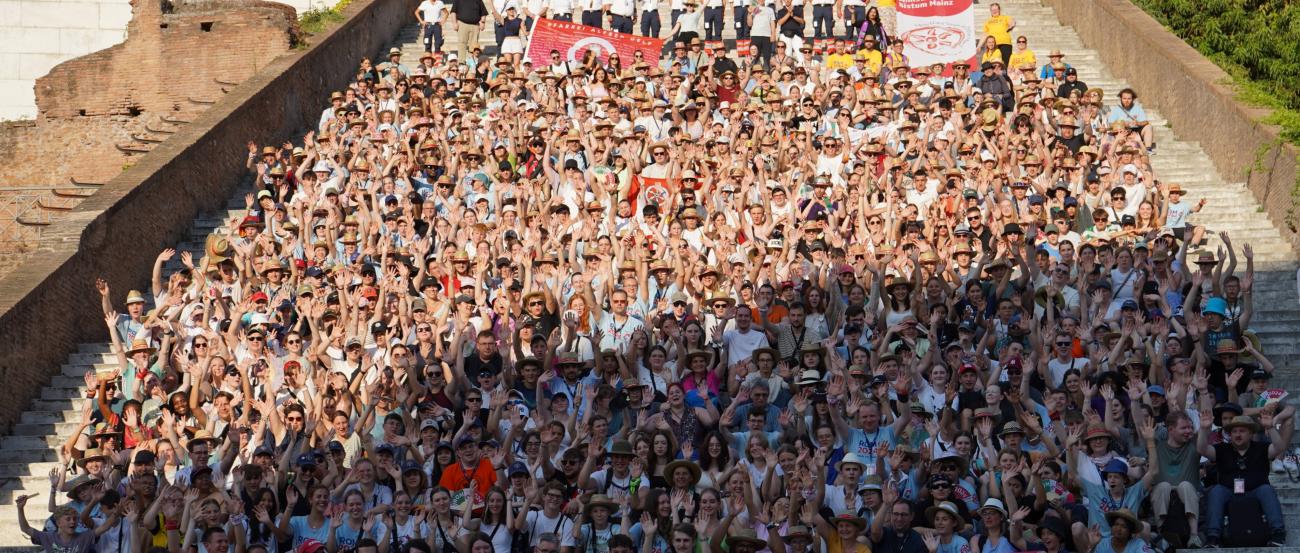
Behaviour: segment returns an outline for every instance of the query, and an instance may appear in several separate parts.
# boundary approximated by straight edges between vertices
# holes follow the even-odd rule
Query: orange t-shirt
[[[450,491],[451,495],[451,507],[453,512],[459,512],[467,498],[466,492],[472,481],[476,481],[473,500],[474,509],[479,509],[483,506],[487,492],[497,482],[497,475],[490,461],[486,459],[480,459],[478,465],[471,471],[467,471],[460,462],[445,468],[439,481],[440,486]]]
[[[767,322],[774,324],[779,324],[789,312],[785,306],[775,305],[769,309]],[[751,307],[752,317],[753,320],[761,324],[762,320],[759,310],[755,307]]]

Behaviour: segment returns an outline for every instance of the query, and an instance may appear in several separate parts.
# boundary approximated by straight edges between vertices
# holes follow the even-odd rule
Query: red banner
[[[538,69],[550,65],[550,53],[554,50],[559,52],[564,60],[580,62],[587,50],[594,50],[603,64],[611,52],[617,52],[625,64],[634,58],[634,52],[640,51],[645,61],[653,66],[658,64],[664,41],[660,39],[644,37],[566,22],[542,18],[536,21],[530,35],[526,56]]]

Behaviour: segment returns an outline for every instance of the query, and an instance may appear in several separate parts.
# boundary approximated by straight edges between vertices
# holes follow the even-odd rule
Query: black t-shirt
[[[1073,154],[1077,154],[1079,150],[1085,143],[1082,134],[1076,132],[1075,136],[1069,137],[1056,136],[1055,141],[1058,143],[1064,144],[1071,152]]]
[[[541,316],[535,317],[530,314],[526,313],[520,318],[521,322],[533,322],[535,326],[535,333],[539,335],[549,337],[551,333],[559,326],[560,322],[557,315],[549,311],[544,309]]]
[[[1208,370],[1209,381],[1208,382],[1211,390],[1222,390],[1227,391],[1226,376],[1233,371],[1228,369],[1215,355],[1210,362]],[[1244,394],[1249,384],[1250,376],[1259,366],[1255,364],[1237,362],[1233,369],[1242,369],[1244,376],[1238,382],[1236,387],[1238,394]]]
[[[793,16],[780,25],[780,34],[786,37],[791,37],[802,36],[804,29],[804,24],[795,19],[803,20],[803,8],[802,4],[792,5],[792,10],[784,7],[780,9],[776,12],[776,20],[779,21],[793,10]]]
[[[479,373],[486,369],[492,369],[495,373],[500,374],[503,368],[503,358],[498,350],[487,361],[483,361],[478,353],[473,353],[466,359],[464,367],[466,377],[470,379],[471,386],[477,386]]]
[[[1086,84],[1078,80],[1072,82],[1066,81],[1059,85],[1057,93],[1057,96],[1062,99],[1070,97],[1071,92],[1077,91],[1081,97],[1085,94],[1088,88]]]
[[[872,549],[874,553],[924,553],[928,551],[920,534],[911,528],[905,530],[901,535],[893,529],[886,528],[882,533],[882,539],[878,542],[874,542]]]
[[[981,391],[962,391],[957,394],[959,412],[967,409],[974,410],[986,407],[987,403]]]
[[[1230,489],[1234,489],[1234,479],[1239,478],[1245,479],[1245,487],[1247,491],[1254,489],[1269,482],[1270,461],[1268,457],[1269,444],[1264,442],[1252,441],[1244,454],[1240,454],[1235,447],[1228,443],[1219,443],[1214,446],[1216,455],[1216,464],[1218,476],[1218,483]]]

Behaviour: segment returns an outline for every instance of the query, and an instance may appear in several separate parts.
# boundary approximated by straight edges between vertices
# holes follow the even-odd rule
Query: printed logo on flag
[[[972,0],[899,0],[897,4],[897,34],[904,43],[904,52],[912,67],[923,67],[935,64],[949,64],[960,61],[973,62],[976,54],[978,34],[975,27],[974,8]],[[945,74],[950,74],[950,66],[945,69]]]

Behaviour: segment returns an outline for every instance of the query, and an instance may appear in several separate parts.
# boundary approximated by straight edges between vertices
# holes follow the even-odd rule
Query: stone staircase
[[[1191,219],[1213,232],[1227,231],[1238,247],[1249,242],[1256,251],[1255,315],[1251,327],[1259,334],[1265,352],[1278,368],[1273,384],[1291,390],[1300,390],[1300,345],[1294,337],[1300,330],[1300,311],[1295,284],[1296,256],[1242,183],[1224,182],[1197,143],[1180,139],[1159,114],[1148,106],[1159,147],[1153,161],[1158,178],[1183,185],[1190,200],[1208,199],[1207,207]],[[84,395],[83,373],[114,362],[105,343],[82,344],[53,375],[50,383],[30,405],[11,434],[0,439],[0,548],[31,548],[18,530],[13,498],[20,494],[41,493],[28,504],[29,521],[38,526],[45,516],[44,505],[49,493],[48,472],[58,464],[57,450],[77,426]],[[1018,21],[1017,34],[1024,34],[1042,62],[1053,48],[1064,51],[1066,61],[1078,69],[1081,81],[1104,89],[1110,102],[1125,85],[1108,72],[1095,52],[1084,46],[1074,31],[1059,24],[1053,11],[1032,0],[1000,0],[1004,11]],[[201,256],[204,238],[231,218],[244,215],[243,190],[234,195],[223,210],[197,219],[187,241],[177,248]],[[1287,549],[1300,550],[1300,484],[1290,482],[1284,475],[1274,474],[1274,485],[1278,488],[1291,532]],[[390,45],[402,49],[404,63],[414,66],[423,50],[415,24],[405,27]],[[987,5],[978,4],[977,29],[987,15]],[[448,33],[444,51],[454,50],[455,33]],[[1211,235],[1207,247],[1218,247],[1218,237]],[[490,29],[483,34],[484,44],[492,42]],[[168,273],[180,267],[175,259],[167,267]],[[733,38],[733,29],[726,29],[725,38]],[[1241,258],[1237,271],[1244,272],[1245,264]],[[662,21],[670,21],[665,11]]]
[[[82,344],[53,375],[51,381],[29,405],[10,435],[0,438],[0,549],[25,548],[29,545],[19,530],[14,499],[18,495],[40,493],[27,506],[28,521],[38,529],[48,515],[45,509],[50,491],[48,476],[50,470],[60,465],[57,451],[78,427],[85,398],[84,374],[89,371],[116,367],[116,357],[111,354],[108,342]],[[250,184],[234,195],[223,209],[195,220],[188,239],[177,247],[178,253],[186,251],[192,253],[196,261],[203,256],[204,242],[209,235],[232,218],[245,216],[244,194],[252,189]],[[164,267],[168,275],[180,268],[179,254]],[[114,289],[115,303],[119,304],[127,289]]]

